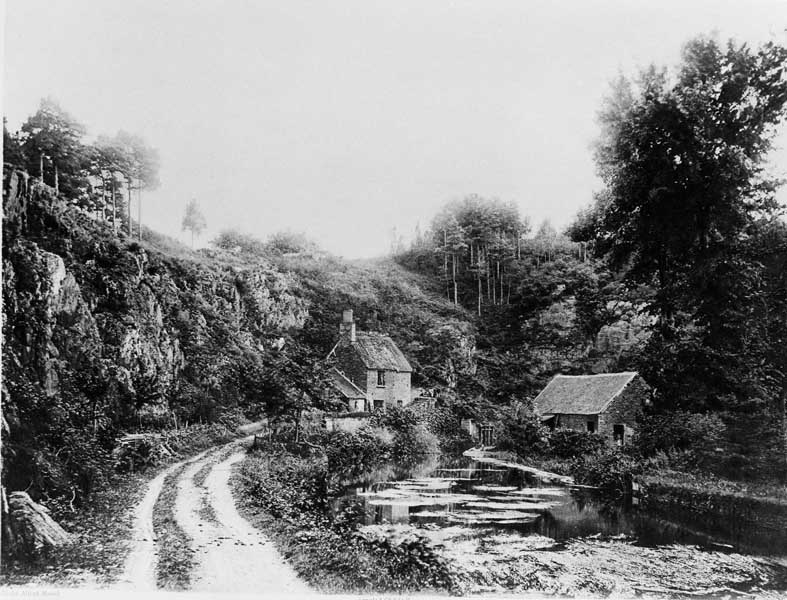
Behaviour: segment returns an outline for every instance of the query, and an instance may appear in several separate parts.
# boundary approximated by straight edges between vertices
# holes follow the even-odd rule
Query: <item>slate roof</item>
[[[366,394],[336,368],[331,371],[332,380],[335,387],[346,399],[366,399]]]
[[[392,370],[400,372],[412,372],[412,368],[403,354],[390,337],[379,333],[371,332],[359,332],[356,336],[356,342],[350,345],[358,354],[367,369],[382,370]]]
[[[612,400],[637,376],[637,372],[623,372],[617,373],[575,376],[556,375],[534,400],[534,406],[537,412],[542,415],[559,414],[581,414],[585,415],[598,414],[604,411]]]

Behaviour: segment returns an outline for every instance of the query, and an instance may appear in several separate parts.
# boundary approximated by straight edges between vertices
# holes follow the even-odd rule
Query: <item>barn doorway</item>
[[[489,446],[493,445],[494,433],[494,427],[490,425],[482,425],[480,428],[480,432],[481,442],[483,446]]]

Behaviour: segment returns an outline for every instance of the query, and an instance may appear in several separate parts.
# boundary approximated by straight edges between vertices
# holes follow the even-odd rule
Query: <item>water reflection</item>
[[[612,503],[603,500],[589,492],[542,481],[530,473],[479,462],[466,457],[452,458],[434,456],[423,462],[412,465],[388,465],[350,481],[345,481],[332,503],[332,510],[337,514],[352,506],[355,521],[362,525],[407,524],[431,529],[459,526],[474,531],[478,538],[504,533],[525,536],[541,535],[560,542],[575,538],[597,537],[625,537],[640,545],[655,546],[676,543],[718,547],[719,543],[734,542],[738,550],[755,549],[762,540],[754,539],[727,540],[629,507],[622,502]],[[785,549],[760,546],[762,550],[783,553]]]

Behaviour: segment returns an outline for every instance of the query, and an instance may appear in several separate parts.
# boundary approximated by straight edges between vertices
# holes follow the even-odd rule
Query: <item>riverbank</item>
[[[787,487],[772,485],[748,486],[739,482],[702,478],[684,473],[668,472],[667,473],[644,475],[637,479],[641,484],[641,504],[643,508],[671,518],[692,523],[696,526],[716,532],[736,548],[751,551],[764,551],[783,556],[787,565]],[[756,545],[749,542],[753,538],[757,540]]]
[[[365,535],[357,527],[359,505],[350,506],[335,514],[329,510],[328,501],[330,478],[326,458],[320,455],[301,457],[288,453],[253,452],[248,454],[229,482],[240,514],[272,540],[278,549],[302,580],[322,593],[393,592],[434,591],[454,589],[453,575],[448,563],[424,537],[416,532],[409,536],[396,539]]]
[[[393,465],[333,486],[327,464],[321,457],[258,453],[247,456],[233,479],[233,492],[243,515],[270,537],[298,574],[320,592],[336,593],[437,592],[460,594],[528,593],[590,597],[738,596],[779,597],[787,588],[787,568],[766,557],[744,554],[700,544],[701,536],[640,511],[628,511],[595,498],[592,493],[552,481],[539,483],[533,469],[522,469],[520,464],[479,462],[470,457],[434,459],[404,469]]]

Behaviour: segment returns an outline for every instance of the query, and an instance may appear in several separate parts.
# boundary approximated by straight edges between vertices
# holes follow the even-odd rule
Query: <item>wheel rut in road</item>
[[[238,513],[229,485],[232,467],[243,459],[244,453],[241,443],[235,442],[228,445],[204,452],[191,459],[172,465],[150,482],[147,492],[135,511],[134,545],[119,587],[138,589],[156,589],[157,547],[153,530],[153,508],[167,476],[181,467],[185,467],[176,480],[177,490],[174,512],[177,523],[191,539],[195,566],[191,573],[189,590],[201,592],[225,592],[296,596],[311,595],[309,589],[282,558],[271,541]],[[210,466],[207,476],[200,482],[195,482],[195,475]]]

